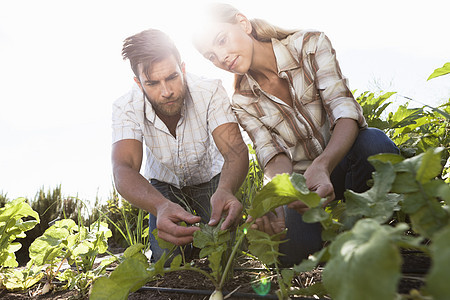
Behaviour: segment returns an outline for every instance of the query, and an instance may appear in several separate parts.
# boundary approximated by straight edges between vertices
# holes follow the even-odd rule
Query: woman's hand
[[[260,218],[257,218],[251,228],[262,231],[270,235],[273,235],[281,232],[286,229],[285,222],[285,215],[283,206],[281,206],[277,208],[276,207],[275,212],[270,212]],[[246,222],[253,222],[251,215]]]

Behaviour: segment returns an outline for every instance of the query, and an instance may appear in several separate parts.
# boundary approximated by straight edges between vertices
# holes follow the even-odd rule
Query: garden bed
[[[179,271],[166,274],[166,275],[148,283],[141,289],[129,295],[128,299],[134,300],[153,299],[157,300],[178,299],[208,299],[208,293],[213,291],[214,287],[209,280],[199,273],[192,271]],[[231,293],[228,299],[276,299],[275,292],[277,288],[276,280],[272,279],[269,294],[265,297],[260,296],[254,291],[255,279],[264,274],[270,278],[270,273],[258,262],[253,260],[239,259],[237,264],[234,269],[233,278],[224,286],[224,297],[227,293]],[[423,284],[423,276],[427,271],[430,266],[430,259],[421,253],[411,252],[406,252],[402,254],[404,263],[402,269],[403,275],[398,287],[398,292],[402,294],[407,294],[413,289],[419,289]],[[4,291],[0,292],[0,298],[6,300],[11,300],[34,299],[41,300],[48,299],[63,300],[76,299],[77,292],[68,290],[51,292],[47,294],[32,296],[37,293],[42,286],[36,286],[26,292],[12,292]],[[321,280],[321,275],[322,269],[319,268],[313,271],[302,273],[294,278],[294,287],[306,287],[313,283]],[[195,266],[207,268],[207,262],[203,259],[195,260]],[[302,299],[309,299],[306,296]]]

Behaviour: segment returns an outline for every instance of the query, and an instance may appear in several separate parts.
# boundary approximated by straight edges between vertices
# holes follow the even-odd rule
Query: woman
[[[361,193],[369,188],[366,183],[374,169],[367,161],[367,156],[387,152],[398,153],[398,149],[381,130],[368,128],[360,106],[355,100],[347,85],[346,79],[342,76],[334,51],[326,34],[315,31],[286,31],[261,20],[250,20],[233,7],[226,4],[216,4],[210,7],[208,24],[194,36],[194,43],[198,51],[217,67],[236,74],[235,91],[232,100],[232,105],[240,124],[253,141],[258,159],[267,178],[272,179],[276,174],[297,172],[304,174],[308,188],[327,200],[342,199],[345,188]],[[288,242],[280,245],[280,251],[287,255],[280,258],[281,262],[288,264],[296,263],[321,248],[321,228],[319,224],[305,224],[300,216],[308,209],[302,202],[297,201],[278,211],[276,215],[271,213],[256,221],[254,226],[270,234],[280,232],[286,225]]]

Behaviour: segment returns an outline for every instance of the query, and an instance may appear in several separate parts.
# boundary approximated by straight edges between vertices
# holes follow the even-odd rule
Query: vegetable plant
[[[65,287],[78,290],[81,296],[86,296],[93,280],[105,271],[105,267],[117,259],[115,257],[102,261],[98,267],[94,268],[94,261],[97,256],[107,251],[107,238],[111,237],[111,232],[108,228],[106,223],[98,222],[88,228],[70,219],[65,219],[55,222],[55,224],[45,231],[43,235],[35,240],[31,245],[29,250],[32,263],[38,266],[42,266],[49,265],[46,269],[47,279],[47,285],[53,289],[52,280],[55,278],[67,283]],[[75,266],[75,271],[69,268],[62,273],[61,268],[64,262],[68,263]]]
[[[26,202],[24,198],[19,198],[6,203],[4,207],[0,208],[0,288],[4,287],[10,290],[25,289],[31,286],[40,280],[40,276],[35,274],[34,269],[33,271],[29,268],[23,271],[14,270],[13,268],[17,267],[18,263],[15,256],[15,252],[21,248],[21,244],[15,240],[18,238],[23,238],[26,236],[25,232],[30,230],[38,224],[40,220],[38,215]],[[27,217],[32,217],[34,220],[23,221]]]

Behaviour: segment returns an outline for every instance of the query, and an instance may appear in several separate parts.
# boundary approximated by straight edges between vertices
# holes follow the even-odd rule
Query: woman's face
[[[217,67],[236,74],[243,74],[247,73],[251,66],[253,57],[253,39],[250,35],[251,31],[251,26],[249,21],[244,17],[239,18],[238,14],[237,19],[238,22],[234,24],[228,23],[211,22],[206,25],[203,30],[194,37],[194,43],[197,49],[205,58],[209,60]]]

